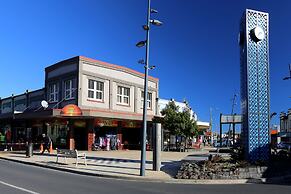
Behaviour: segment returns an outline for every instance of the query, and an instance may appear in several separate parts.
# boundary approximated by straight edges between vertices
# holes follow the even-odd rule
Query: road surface
[[[259,193],[266,194],[273,194],[278,193],[282,194],[286,193],[291,194],[291,185],[250,184],[238,185],[206,185],[158,183],[135,181],[121,180],[88,176],[69,173],[33,166],[2,160],[0,160],[0,193],[3,194],[9,193],[14,194],[23,194],[27,193],[36,194],[40,193],[47,194],[52,193],[56,194],[58,193],[63,194],[68,193],[72,194],[76,193],[85,194],[95,193],[102,194],[145,194],[147,193],[152,194],[156,193],[157,194],[207,194],[213,193],[218,194],[259,194]]]

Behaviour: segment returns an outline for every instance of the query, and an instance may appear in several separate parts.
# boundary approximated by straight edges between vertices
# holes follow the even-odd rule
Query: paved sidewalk
[[[26,157],[25,152],[8,152],[0,151],[0,159],[2,159],[38,166],[69,172],[87,175],[103,177],[136,180],[160,182],[186,184],[233,184],[256,183],[282,183],[282,181],[287,179],[290,180],[290,176],[277,177],[269,180],[263,179],[247,179],[225,180],[207,180],[175,179],[175,176],[180,167],[182,161],[202,160],[208,158],[208,150],[204,151],[178,152],[162,152],[161,156],[162,162],[161,171],[157,172],[152,170],[152,152],[147,152],[146,171],[146,176],[144,177],[139,176],[140,164],[140,151],[93,151],[89,152],[85,151],[87,155],[87,166],[85,166],[82,160],[80,160],[77,168],[75,165],[75,159],[69,158],[68,157],[66,165],[64,158],[59,158],[59,163],[56,163],[56,151],[52,154],[47,154],[41,155],[38,151],[34,151],[34,155],[31,157]]]
[[[168,180],[173,180],[180,166],[182,160],[188,156],[188,155],[192,155],[191,159],[195,159],[194,155],[204,155],[208,152],[204,151],[182,152],[162,152],[161,156],[162,164],[161,171],[157,172],[152,170],[152,152],[147,151],[146,172],[146,177],[139,177],[140,163],[140,151],[96,151],[86,152],[87,156],[87,166],[84,165],[83,160],[79,160],[78,167],[75,167],[75,159],[71,158],[67,158],[67,164],[65,164],[64,158],[59,158],[59,163],[56,163],[56,151],[52,154],[47,154],[41,155],[36,151],[34,151],[34,155],[29,158],[25,156],[25,152],[0,152],[0,158],[21,162],[23,163],[46,167],[61,170],[83,174],[88,174],[98,176],[110,177],[119,178],[136,179],[161,180],[167,181]]]

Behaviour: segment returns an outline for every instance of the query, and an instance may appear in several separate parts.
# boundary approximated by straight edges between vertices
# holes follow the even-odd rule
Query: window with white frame
[[[74,97],[73,94],[74,91],[72,90],[74,90],[73,85],[73,80],[67,80],[64,82],[65,90],[65,98],[66,100],[71,99],[75,98]]]
[[[88,82],[88,98],[100,101],[103,101],[104,91],[104,83],[100,81],[94,81],[96,80],[89,79]]]
[[[130,99],[130,88],[119,86],[118,85],[117,96],[117,102],[118,104],[129,105]]]
[[[148,92],[147,97],[147,109],[151,109],[152,107],[152,93]],[[144,98],[144,91],[141,91],[141,106],[142,104],[141,108],[143,108]]]
[[[58,84],[56,83],[52,84],[50,84],[49,87],[49,92],[48,99],[49,97],[48,101],[51,102],[57,102],[58,100],[58,95],[59,91]]]

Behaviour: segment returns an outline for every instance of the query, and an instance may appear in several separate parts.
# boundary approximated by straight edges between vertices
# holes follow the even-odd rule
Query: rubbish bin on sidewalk
[[[29,157],[33,156],[33,143],[28,143],[26,147],[26,156]]]

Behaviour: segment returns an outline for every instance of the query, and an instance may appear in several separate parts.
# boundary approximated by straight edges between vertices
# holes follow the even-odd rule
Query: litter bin
[[[26,149],[26,156],[29,157],[33,156],[33,143],[28,143]]]

